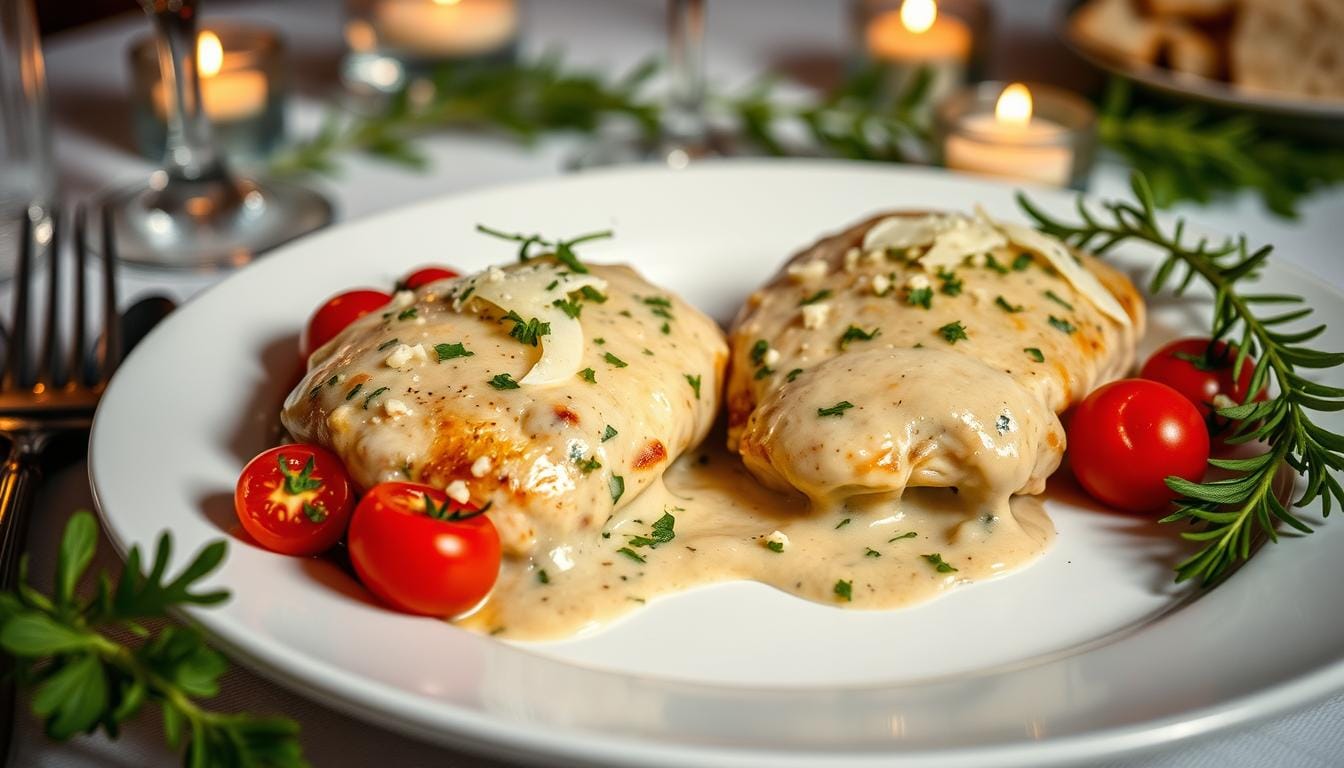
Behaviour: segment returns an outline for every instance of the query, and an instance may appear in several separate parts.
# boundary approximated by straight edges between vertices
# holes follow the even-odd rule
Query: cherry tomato
[[[454,270],[442,267],[429,266],[415,270],[403,278],[398,285],[398,289],[416,290],[425,285],[436,281],[458,277],[460,273]]]
[[[335,455],[322,447],[306,444],[288,444],[269,449],[252,459],[241,472],[235,491],[235,511],[243,527],[254,540],[267,549],[288,555],[312,555],[330,549],[343,535],[355,504],[351,480],[342,463]]]
[[[1238,404],[1243,402],[1251,384],[1255,361],[1249,358],[1244,362],[1239,376],[1234,378],[1233,371],[1237,349],[1222,341],[1212,341],[1206,338],[1188,338],[1169,343],[1152,355],[1144,365],[1140,374],[1141,378],[1158,381],[1178,391],[1198,408],[1214,432],[1222,431],[1228,425],[1216,416],[1214,402],[1219,394]],[[1255,399],[1265,399],[1266,393],[1262,390]]]
[[[1068,447],[1072,472],[1091,496],[1110,506],[1133,512],[1157,510],[1176,497],[1163,481],[1172,475],[1198,482],[1203,476],[1210,453],[1210,439],[1198,409],[1179,392],[1162,383],[1141,379],[1115,381],[1097,389],[1076,407],[1068,427]]]
[[[492,589],[499,572],[501,557],[500,539],[491,521],[474,506],[455,504],[440,490],[423,485],[401,482],[387,482],[372,487],[356,507],[348,534],[348,551],[353,565],[362,583],[381,600],[400,610],[416,614],[449,617],[463,613],[479,603]]]
[[[358,289],[337,294],[326,301],[312,316],[300,344],[305,361],[316,350],[333,338],[358,318],[378,310],[391,301],[391,296],[385,292],[369,289]]]

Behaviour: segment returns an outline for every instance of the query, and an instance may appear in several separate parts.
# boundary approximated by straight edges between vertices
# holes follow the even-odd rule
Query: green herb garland
[[[1275,495],[1275,479],[1286,466],[1305,478],[1307,483],[1290,507],[1304,507],[1320,499],[1325,517],[1336,502],[1344,505],[1344,491],[1336,474],[1344,467],[1344,438],[1315,423],[1309,413],[1344,411],[1344,389],[1314,382],[1303,375],[1301,369],[1324,369],[1344,365],[1344,353],[1319,351],[1305,345],[1325,331],[1324,325],[1291,331],[1287,326],[1312,314],[1301,296],[1242,292],[1272,252],[1270,245],[1252,249],[1244,237],[1216,242],[1187,238],[1183,219],[1167,227],[1158,221],[1156,196],[1143,176],[1137,172],[1130,178],[1135,202],[1106,202],[1100,215],[1090,210],[1080,197],[1077,207],[1079,221],[1071,223],[1049,216],[1019,192],[1018,203],[1043,232],[1101,255],[1124,243],[1139,242],[1153,246],[1164,255],[1151,281],[1150,294],[1170,287],[1179,297],[1198,278],[1211,287],[1215,301],[1210,336],[1237,344],[1233,375],[1239,377],[1244,365],[1254,366],[1245,402],[1217,409],[1217,415],[1237,422],[1227,441],[1234,444],[1261,443],[1265,450],[1249,458],[1209,460],[1211,467],[1229,476],[1197,484],[1171,476],[1166,484],[1180,495],[1174,512],[1162,522],[1188,522],[1196,527],[1182,537],[1202,544],[1200,551],[1177,566],[1178,580],[1197,579],[1207,584],[1219,580],[1234,564],[1249,557],[1260,535],[1276,541],[1280,522],[1306,534],[1313,530]],[[1264,401],[1250,400],[1272,383],[1278,392]],[[1284,308],[1270,315],[1260,314],[1263,308]]]
[[[227,661],[207,645],[196,628],[173,623],[153,633],[140,622],[164,617],[185,607],[215,605],[229,598],[226,591],[196,592],[195,587],[224,560],[227,545],[221,540],[204,547],[175,578],[167,575],[172,540],[166,532],[159,539],[149,574],[141,574],[141,552],[133,546],[117,581],[102,572],[92,599],[80,599],[75,591],[94,557],[98,532],[93,514],[80,510],[68,522],[60,545],[53,596],[47,597],[26,584],[27,556],[20,565],[20,584],[14,592],[0,593],[0,649],[13,660],[17,682],[33,687],[32,710],[45,721],[47,735],[58,740],[101,729],[112,737],[149,702],[160,708],[168,745],[183,752],[183,764],[195,768],[299,768],[306,766],[294,721],[283,718],[216,712],[203,708],[197,701],[216,696]],[[114,638],[128,633],[134,640],[126,644]]]

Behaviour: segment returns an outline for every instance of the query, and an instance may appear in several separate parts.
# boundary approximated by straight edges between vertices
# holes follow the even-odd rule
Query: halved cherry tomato
[[[288,444],[269,449],[252,459],[241,472],[235,491],[235,510],[243,527],[251,537],[266,549],[288,555],[313,555],[329,549],[344,535],[355,502],[351,480],[342,463],[334,454],[318,446],[306,444]]]
[[[427,266],[411,272],[398,283],[398,289],[417,290],[424,285],[441,280],[454,278],[460,276],[459,272],[448,268],[433,266]]]
[[[1140,374],[1142,378],[1160,382],[1178,391],[1195,405],[1205,419],[1211,433],[1216,435],[1227,430],[1228,422],[1214,414],[1219,394],[1236,404],[1241,404],[1250,388],[1255,362],[1249,358],[1244,362],[1239,376],[1234,377],[1233,370],[1238,348],[1221,341],[1212,341],[1206,338],[1186,338],[1169,343],[1153,354],[1144,365]],[[1263,400],[1268,394],[1262,389],[1254,399]]]
[[[1159,382],[1129,378],[1099,387],[1077,406],[1067,427],[1071,471],[1090,495],[1107,505],[1128,511],[1141,512],[1159,509],[1176,497],[1163,480],[1172,475],[1196,482],[1203,478],[1210,451],[1210,439],[1198,409],[1179,392]]]
[[[392,297],[385,292],[369,289],[358,289],[337,294],[326,301],[312,316],[300,342],[301,350],[305,360],[316,350],[333,338],[358,318],[378,310],[390,302]]]
[[[443,491],[423,485],[403,482],[387,482],[372,487],[359,503],[352,518],[347,540],[350,559],[362,583],[381,600],[400,610],[416,614],[449,617],[464,613],[482,600],[492,588],[500,571],[501,551],[497,530],[480,509],[451,501]]]

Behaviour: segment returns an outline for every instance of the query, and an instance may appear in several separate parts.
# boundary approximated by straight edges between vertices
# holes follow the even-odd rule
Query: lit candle
[[[1060,122],[1034,115],[1032,92],[1024,85],[1015,83],[1002,90],[995,103],[993,113],[973,112],[956,118],[944,142],[944,157],[947,168],[992,176],[1011,178],[1060,186],[1068,185],[1074,175],[1077,147],[1072,131]]]
[[[973,37],[967,24],[951,15],[939,14],[935,0],[904,0],[899,9],[882,12],[871,18],[864,29],[864,42],[870,57],[884,65],[892,77],[892,89],[902,89],[919,70],[926,69],[931,73],[930,103],[935,103],[943,96],[958,88],[965,80],[967,64],[971,55]]]
[[[268,94],[266,75],[252,66],[250,57],[234,55],[224,50],[220,37],[214,31],[204,30],[198,35],[197,52],[197,64],[200,77],[201,101],[207,115],[213,122],[224,123],[237,122],[257,116],[264,110]],[[171,96],[162,79],[153,85],[152,100],[155,112],[161,119],[165,117]]]
[[[489,53],[504,47],[517,35],[518,11],[516,0],[378,0],[371,14],[371,26],[380,45],[420,59],[465,58]]]

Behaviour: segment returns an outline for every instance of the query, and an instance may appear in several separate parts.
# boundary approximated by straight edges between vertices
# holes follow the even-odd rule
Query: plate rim
[[[249,645],[238,640],[223,622],[212,621],[210,608],[188,607],[179,614],[206,630],[217,647],[273,682],[342,712],[427,741],[482,753],[536,759],[598,760],[605,764],[620,764],[631,757],[629,749],[643,747],[641,762],[652,765],[681,765],[685,760],[710,758],[733,765],[867,765],[871,764],[922,765],[937,761],[966,760],[1001,766],[1058,765],[1083,758],[1167,748],[1248,723],[1261,721],[1320,700],[1344,688],[1344,653],[1325,665],[1249,693],[1157,720],[1086,731],[1042,741],[984,745],[953,749],[891,750],[861,754],[827,751],[783,752],[734,747],[632,739],[622,734],[603,734],[601,740],[583,739],[590,731],[547,724],[510,722],[455,706],[452,718],[417,718],[394,693],[420,695],[306,657],[282,656],[287,647],[265,636]],[[805,168],[886,175],[935,176],[1017,189],[1017,185],[961,176],[938,169],[883,166],[855,161],[738,159],[709,162],[680,173],[708,173]],[[313,237],[336,233],[353,226],[377,226],[379,221],[447,205],[460,198],[566,184],[572,175],[489,185],[421,200],[327,228]],[[115,549],[124,558],[129,544],[117,535],[98,484],[94,445],[100,433],[97,415],[90,434],[89,477],[94,506]],[[672,172],[654,165],[636,165],[583,174],[576,178],[665,175]],[[251,269],[251,264],[199,292],[190,303],[224,288]],[[1311,271],[1289,262],[1277,262],[1275,269],[1312,279]],[[284,257],[309,239],[304,238],[282,247],[258,264]],[[1344,303],[1344,291],[1326,280],[1317,284]],[[382,700],[380,710],[366,704],[369,696]],[[180,319],[180,312],[150,334]],[[630,677],[607,669],[598,673]]]

